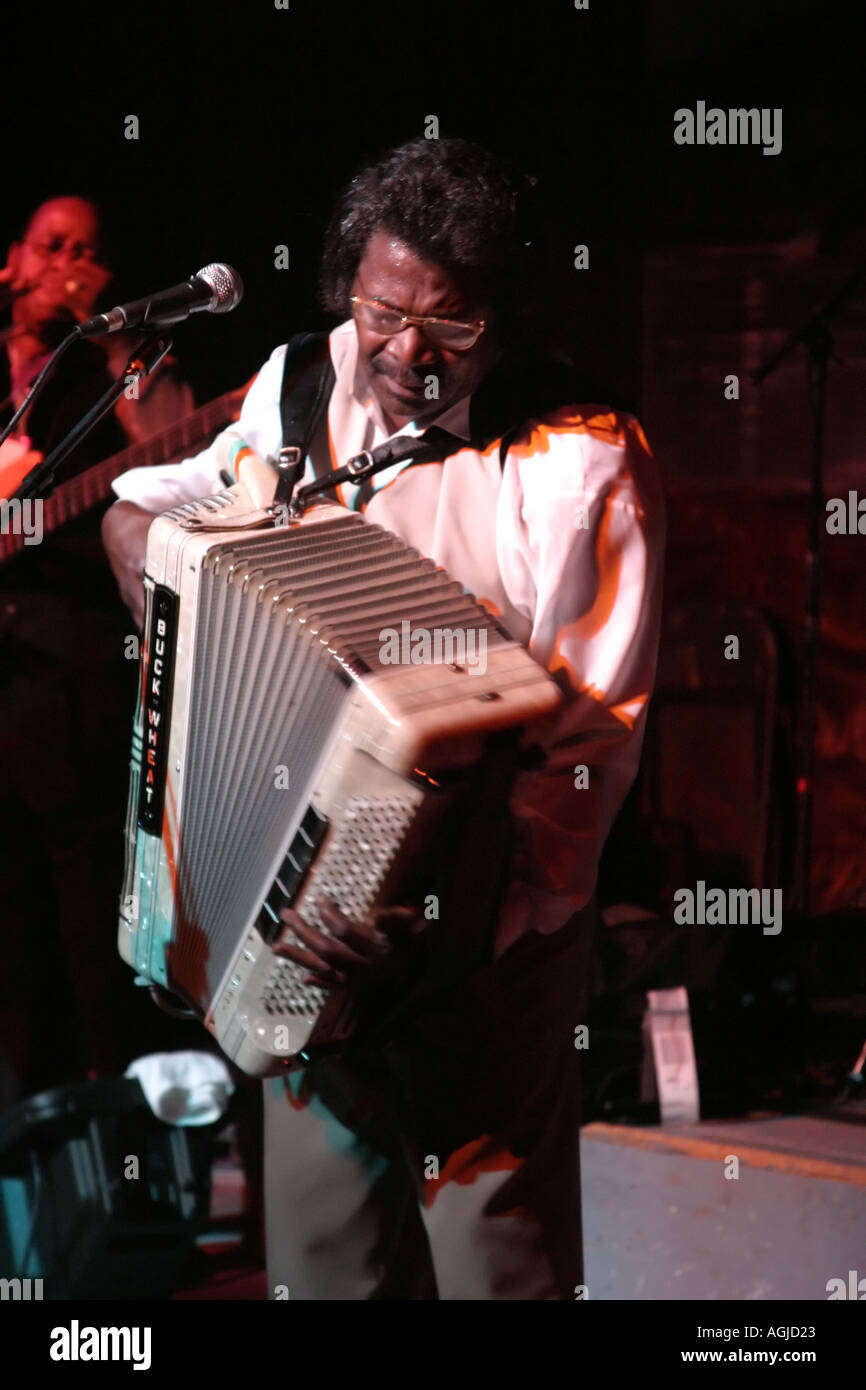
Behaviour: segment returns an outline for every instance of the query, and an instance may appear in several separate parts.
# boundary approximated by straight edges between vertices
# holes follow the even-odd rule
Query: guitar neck
[[[188,455],[194,446],[202,445],[238,415],[247,387],[230,392],[201,407],[146,441],[133,445],[60,484],[43,504],[42,531],[44,535],[71,521],[96,506],[110,495],[112,482],[121,474],[135,467],[149,467]],[[4,515],[4,526],[0,538],[0,564],[23,549],[25,538],[22,526],[12,527],[12,515]]]

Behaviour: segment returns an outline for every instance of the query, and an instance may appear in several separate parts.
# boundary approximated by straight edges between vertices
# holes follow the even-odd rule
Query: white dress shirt
[[[544,934],[555,931],[592,897],[603,841],[636,773],[655,670],[660,616],[664,539],[664,505],[656,467],[638,420],[595,405],[571,406],[526,422],[500,466],[499,441],[480,451],[469,444],[469,396],[423,426],[435,424],[468,441],[467,446],[440,463],[397,463],[370,479],[374,490],[363,514],[434,560],[498,616],[537,661],[551,671],[566,696],[564,705],[532,731],[549,753],[542,772],[520,774],[511,800],[517,830],[508,888],[496,935],[496,956],[529,929]],[[332,331],[329,341],[336,379],[325,419],[312,443],[304,482],[313,479],[312,460],[333,469],[391,437],[359,362],[354,323],[350,320]],[[222,488],[217,440],[206,451],[179,464],[134,469],[114,481],[116,495],[157,513]],[[285,346],[274,350],[247,393],[235,432],[261,457],[275,456],[281,446],[280,394]],[[337,494],[346,507],[358,505],[358,489],[348,484]],[[575,767],[588,767],[588,786],[578,785]],[[421,427],[408,425],[399,434],[421,433]]]

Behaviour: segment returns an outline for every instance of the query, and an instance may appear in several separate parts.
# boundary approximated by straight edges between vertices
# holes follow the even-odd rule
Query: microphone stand
[[[137,382],[156,368],[173,345],[171,338],[165,335],[153,334],[141,344],[132,355],[118,378],[55,448],[25,476],[13,498],[22,500],[39,495],[48,496],[53,489],[54,477],[59,466],[77,446],[101,421],[125,392],[130,376]]]
[[[795,835],[791,910],[806,919],[811,908],[811,857],[815,729],[817,701],[817,661],[821,605],[822,545],[824,508],[823,449],[827,372],[835,344],[829,324],[866,283],[866,262],[845,281],[843,285],[776,349],[751,376],[753,385],[759,385],[802,343],[807,352],[807,380],[813,427],[811,459],[802,672],[795,744]]]
[[[62,356],[79,338],[77,327],[67,335],[53,352],[30,386],[21,404],[0,432],[0,446],[10,436],[18,423],[34,402],[48,379],[55,371]],[[20,335],[19,327],[12,325],[0,335],[0,346]]]

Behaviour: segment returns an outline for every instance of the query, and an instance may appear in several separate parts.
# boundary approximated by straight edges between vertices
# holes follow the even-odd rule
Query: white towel
[[[167,1123],[182,1126],[211,1124],[224,1114],[234,1087],[228,1067],[222,1059],[212,1054],[198,1051],[179,1051],[170,1053],[151,1054],[137,1059],[130,1064],[125,1073],[125,1077],[137,1079],[154,1114]]]

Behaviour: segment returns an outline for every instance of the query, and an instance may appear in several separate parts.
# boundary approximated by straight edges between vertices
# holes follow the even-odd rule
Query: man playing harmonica
[[[108,965],[92,944],[92,922],[102,898],[108,908],[115,891],[116,833],[105,825],[106,791],[126,775],[128,755],[123,724],[114,717],[132,674],[121,645],[128,623],[102,552],[95,491],[72,524],[43,537],[40,511],[36,541],[0,567],[0,723],[2,746],[0,881],[3,885],[6,998],[0,998],[0,1050],[15,1094],[118,1068],[122,1057],[110,1019],[113,997]],[[0,270],[0,426],[6,425],[52,352],[75,323],[88,317],[112,278],[104,248],[98,209],[84,197],[53,197],[31,212]],[[80,341],[67,352],[0,452],[0,501],[11,498],[25,477],[68,433],[118,375],[141,335],[118,334],[111,363],[101,345]],[[192,390],[170,367],[149,381],[138,400],[125,400],[65,458],[55,478],[61,484],[173,421],[192,407]],[[51,1038],[56,1017],[64,1016],[64,1047],[58,1050]]]

